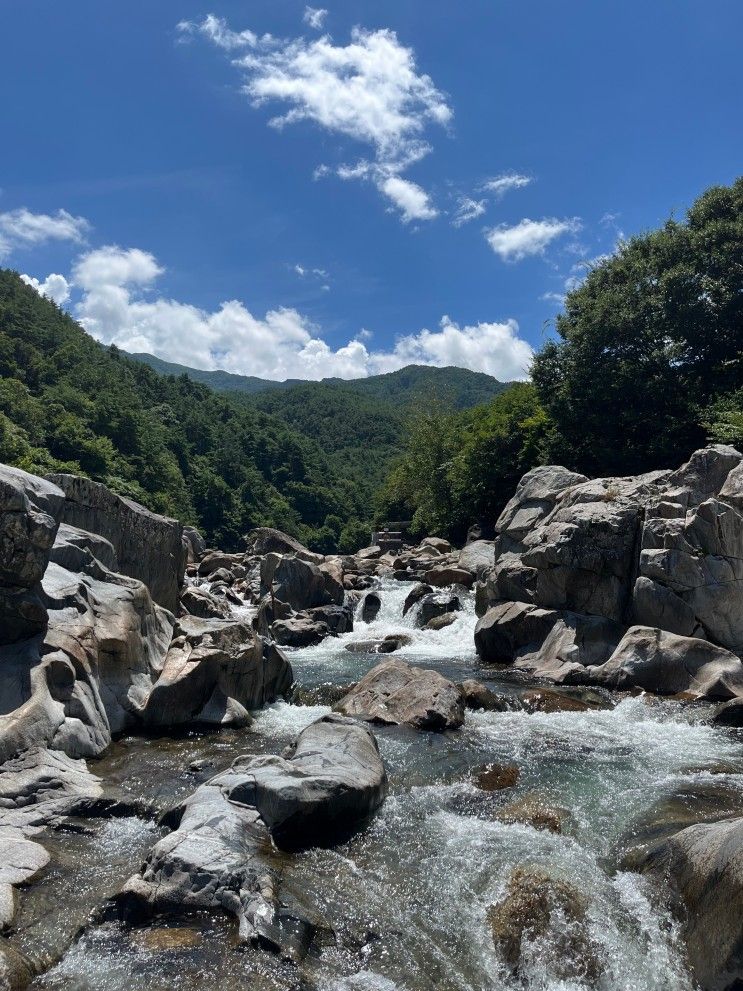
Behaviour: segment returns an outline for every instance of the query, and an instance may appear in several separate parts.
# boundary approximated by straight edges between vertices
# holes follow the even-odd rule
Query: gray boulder
[[[261,756],[239,757],[229,769],[204,784],[169,817],[175,830],[154,845],[140,874],[130,879],[116,900],[129,919],[173,909],[224,910],[238,918],[240,942],[264,945],[297,962],[305,955],[313,930],[294,898],[282,895],[281,861],[270,853],[270,840],[290,850],[319,843],[327,844],[345,838],[378,808],[386,793],[386,774],[373,735],[365,728],[337,716],[329,716],[305,729],[285,757]]]
[[[100,536],[63,523],[59,527],[49,560],[70,572],[82,572],[99,576],[102,569],[118,573],[119,569],[115,551],[111,542]]]
[[[299,614],[286,619],[280,619],[273,622],[270,628],[271,635],[277,644],[288,647],[297,648],[312,646],[320,643],[330,635],[330,628],[326,623],[320,620],[314,620],[307,614]]]
[[[683,829],[651,850],[644,868],[664,883],[669,881],[678,899],[687,952],[695,980],[702,991],[721,991],[738,986],[743,979],[743,819],[738,818],[714,823],[702,823]]]
[[[432,586],[420,583],[414,586],[408,594],[403,605],[403,616],[425,596],[433,592]]]
[[[434,587],[445,587],[453,585],[461,585],[468,589],[474,584],[474,574],[470,571],[458,566],[445,566],[438,566],[428,570],[425,574],[425,582]]]
[[[202,535],[199,530],[192,526],[183,526],[183,539],[186,547],[187,563],[195,563],[199,562],[206,552],[206,543]]]
[[[261,556],[271,553],[276,553],[280,555],[294,555],[304,560],[319,564],[322,560],[322,555],[312,552],[297,540],[276,529],[268,527],[259,527],[250,531],[246,538],[247,550],[249,554]]]
[[[434,618],[449,613],[458,611],[462,608],[458,596],[452,593],[444,592],[426,594],[418,601],[415,617],[416,626],[422,628]]]
[[[204,588],[199,586],[187,586],[181,594],[181,603],[183,607],[189,614],[203,618],[229,618],[231,609],[225,599],[216,597]]]
[[[349,693],[335,705],[336,711],[372,722],[395,725],[406,724],[416,729],[439,731],[458,728],[464,722],[464,694],[462,689],[435,671],[411,666],[399,660],[393,659],[379,664],[365,675]]]
[[[616,689],[640,688],[658,694],[687,693],[696,697],[716,701],[723,701],[743,695],[743,665],[737,656],[704,640],[681,636],[650,627],[634,626],[629,629],[608,661],[590,672],[592,681]]]
[[[493,568],[495,560],[494,547],[494,542],[487,540],[474,540],[466,545],[459,553],[458,562],[459,567],[473,574],[477,579],[481,579]]]
[[[179,588],[182,582],[186,563],[186,552],[183,542],[183,528],[179,522],[156,514],[135,502],[112,492],[102,484],[77,476],[65,474],[48,475],[49,480],[63,491],[66,496],[62,511],[62,521],[79,529],[102,536],[113,546],[121,573],[144,582],[156,603],[172,611],[177,610]]]
[[[261,563],[261,586],[264,593],[272,592],[275,597],[291,606],[292,610],[299,611],[322,605],[337,604],[338,595],[328,591],[326,584],[332,584],[333,576],[325,574],[314,564],[295,557],[289,557],[269,552]],[[344,592],[341,583],[340,596],[341,603]]]
[[[372,622],[376,617],[381,609],[382,601],[378,593],[374,592],[368,592],[364,597],[361,606],[361,620],[366,623]]]

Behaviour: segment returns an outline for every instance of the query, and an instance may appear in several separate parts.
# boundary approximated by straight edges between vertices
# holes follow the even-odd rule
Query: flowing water
[[[435,735],[393,727],[374,728],[390,777],[390,795],[367,829],[334,850],[312,850],[287,858],[286,885],[302,893],[329,927],[299,970],[264,952],[237,950],[232,919],[206,916],[157,920],[146,928],[129,930],[110,920],[88,924],[71,949],[33,987],[77,991],[129,991],[133,989],[377,991],[583,991],[693,991],[677,927],[658,892],[628,867],[625,854],[642,822],[679,794],[722,793],[726,807],[743,815],[743,746],[735,736],[704,724],[704,709],[637,697],[621,699],[615,707],[582,712],[528,713],[521,711],[468,713],[462,730]],[[93,769],[111,785],[163,808],[182,797],[241,753],[279,752],[305,726],[330,709],[279,702],[258,713],[250,730],[166,740],[123,739]],[[380,585],[383,607],[373,624],[357,621],[354,632],[290,654],[297,680],[306,687],[353,682],[382,658],[345,650],[348,643],[405,631],[414,641],[394,655],[457,679],[486,676],[492,688],[515,697],[525,686],[509,674],[478,671],[473,647],[474,607],[468,596],[455,623],[439,632],[414,630],[412,614],[402,618],[402,604],[411,586],[388,580]],[[89,833],[56,837],[53,857],[57,863],[77,863],[74,875],[62,867],[24,895],[25,946],[49,937],[43,921],[72,897],[76,877],[86,906],[96,892],[102,900],[137,867],[158,830],[136,819],[110,820]],[[513,869],[534,866],[572,885],[586,907],[585,934],[598,962],[590,981],[564,974],[554,950],[570,931],[571,921],[554,912],[549,930],[524,943],[517,977],[495,950],[487,920],[489,908],[503,899]],[[504,807],[528,796],[562,816],[561,834],[499,819]],[[490,762],[519,767],[516,786],[488,794],[473,785],[472,770]]]

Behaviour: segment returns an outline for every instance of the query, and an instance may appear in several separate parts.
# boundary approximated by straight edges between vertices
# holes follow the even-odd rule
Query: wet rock
[[[579,698],[549,689],[535,689],[523,693],[520,697],[523,708],[529,713],[540,712],[550,713],[561,712],[584,712],[605,706],[592,705]]]
[[[526,795],[502,808],[497,813],[497,818],[504,823],[527,825],[539,830],[545,830],[558,834],[562,833],[566,813],[564,810],[552,807],[539,795]]]
[[[516,699],[510,700],[494,692],[482,683],[473,679],[468,679],[461,684],[466,709],[485,711],[508,711],[517,706]]]
[[[292,897],[293,909],[285,908],[280,867],[270,851],[269,839],[288,850],[345,838],[378,808],[386,794],[386,775],[373,735],[364,727],[338,716],[328,716],[304,730],[286,757],[254,756],[239,757],[230,768],[201,786],[170,817],[176,830],[155,844],[140,874],[132,877],[117,898],[122,913],[131,920],[174,908],[224,910],[238,918],[240,941],[265,945],[297,961],[307,952],[313,928]]]
[[[305,615],[298,615],[287,619],[274,621],[271,626],[271,636],[281,646],[300,648],[311,646],[321,643],[324,639],[330,635],[330,630],[327,624],[321,621],[316,621]]]
[[[352,642],[345,645],[345,649],[352,653],[376,653],[383,654],[392,653],[404,646],[409,646],[412,642],[412,638],[405,634],[390,634],[381,640],[373,639]]]
[[[204,588],[197,586],[187,586],[181,594],[181,603],[189,614],[203,618],[228,618],[230,614],[230,608],[225,600],[216,597]]]
[[[406,724],[418,729],[439,731],[458,728],[464,722],[464,696],[461,688],[434,671],[414,667],[398,660],[390,660],[380,664],[367,673],[347,696],[336,704],[337,711],[369,721],[395,725]]]
[[[361,607],[361,618],[364,623],[371,623],[375,619],[381,609],[382,601],[380,595],[375,592],[368,592],[364,597]]]
[[[440,566],[429,570],[425,574],[425,582],[434,587],[445,587],[455,585],[460,585],[468,589],[474,584],[474,574],[471,572],[460,567],[450,566]]]
[[[660,694],[688,693],[692,697],[721,701],[743,695],[743,664],[735,655],[704,640],[680,636],[653,628],[636,626],[629,629],[608,661],[600,667],[591,669],[591,679],[610,688],[626,689],[634,687]]]
[[[338,636],[353,631],[353,607],[349,605],[332,605],[316,607],[306,611],[306,615],[314,622],[320,622],[326,625],[331,635]]]
[[[328,682],[317,686],[307,687],[297,684],[293,685],[287,699],[291,704],[307,706],[324,705],[333,705],[348,694],[355,686],[355,682],[339,685]]]
[[[443,629],[451,625],[456,621],[458,617],[456,612],[452,612],[437,616],[436,616],[427,622],[424,629],[434,631]]]
[[[111,543],[115,551],[119,569],[123,574],[141,581],[147,586],[154,601],[172,612],[177,609],[179,588],[185,571],[186,555],[182,537],[182,526],[179,522],[151,512],[134,501],[117,495],[101,484],[81,477],[65,474],[49,475],[49,480],[62,489],[66,497],[62,509],[62,521],[79,529],[102,536]]]
[[[520,776],[520,769],[515,765],[508,765],[494,763],[485,765],[473,774],[473,782],[479,789],[489,792],[502,790],[513,787],[517,784]]]
[[[716,706],[712,715],[711,722],[715,725],[740,728],[743,727],[743,698],[735,698]]]
[[[433,588],[429,585],[423,584],[418,584],[408,593],[403,606],[403,616],[406,615],[409,610],[425,596],[433,592]]]
[[[645,870],[656,876],[660,882],[669,881],[678,899],[688,957],[696,982],[705,991],[732,988],[743,980],[743,817],[719,822],[698,824],[682,830],[652,849],[645,863]]]
[[[450,593],[443,592],[426,594],[419,600],[415,617],[416,626],[423,628],[430,620],[442,615],[460,610],[461,606],[458,596]]]
[[[500,957],[516,976],[527,977],[527,963],[530,947],[538,943],[540,957],[550,977],[561,981],[584,980],[593,981],[601,974],[602,968],[599,949],[591,939],[586,920],[587,903],[581,892],[565,881],[555,877],[538,867],[516,868],[509,880],[504,898],[487,913],[495,947]]]

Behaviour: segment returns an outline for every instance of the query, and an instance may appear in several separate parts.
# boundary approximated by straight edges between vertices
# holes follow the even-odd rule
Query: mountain
[[[348,380],[333,377],[321,380],[321,385],[374,397],[396,406],[406,406],[417,400],[426,400],[435,397],[456,410],[466,409],[491,400],[508,386],[489,375],[453,366],[440,368],[413,364],[393,372],[358,379]],[[183,374],[218,391],[258,395],[269,391],[288,390],[305,386],[305,380],[289,379],[281,382],[230,373],[221,370],[207,371],[169,362],[147,353],[137,353],[129,356],[162,374],[178,376]]]
[[[346,523],[359,527],[369,510],[352,481],[338,473],[316,440],[291,428],[284,419],[249,404],[245,397],[219,393],[186,377],[163,376],[115,349],[100,346],[71,317],[22,281],[16,272],[0,269],[0,460],[39,474],[62,470],[87,475],[157,511],[176,516],[203,529],[209,542],[231,549],[242,547],[241,535],[256,525],[274,525],[323,550],[337,546]]]

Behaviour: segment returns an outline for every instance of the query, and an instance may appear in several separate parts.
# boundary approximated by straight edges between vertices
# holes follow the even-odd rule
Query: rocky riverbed
[[[82,480],[39,480],[2,468],[4,715],[0,717],[0,845],[4,854],[1,986],[90,991],[141,988],[399,991],[507,989],[633,991],[732,987],[742,976],[743,740],[733,725],[740,690],[738,548],[743,542],[736,488],[741,458],[729,449],[706,449],[679,472],[601,485],[553,470],[523,481],[492,542],[476,540],[460,553],[436,537],[392,555],[371,547],[350,558],[316,556],[277,531],[256,530],[239,556],[208,550],[199,536]]]

